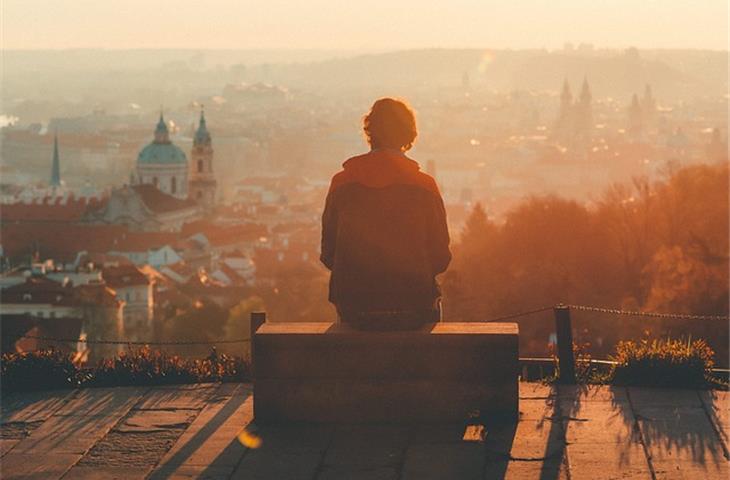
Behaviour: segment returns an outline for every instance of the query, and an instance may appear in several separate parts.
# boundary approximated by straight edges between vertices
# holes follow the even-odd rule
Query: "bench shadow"
[[[674,456],[681,458],[690,458],[693,464],[706,469],[712,465],[719,466],[728,460],[728,453],[722,441],[719,426],[720,422],[714,409],[702,404],[700,396],[701,392],[689,390],[611,386],[604,390],[611,398],[601,399],[610,405],[610,416],[600,419],[609,422],[615,421],[621,423],[628,435],[617,436],[611,448],[619,448],[619,467],[629,467],[633,447],[644,444],[647,454],[657,460],[662,456],[668,459]],[[585,385],[571,387],[560,396],[562,421],[566,428],[569,422],[594,421],[598,418],[587,418],[585,413],[581,411],[581,403],[591,401],[590,397],[595,390]],[[651,394],[651,401],[638,405],[631,395],[640,390],[643,395]],[[666,395],[678,395],[678,402],[674,404],[666,399]]]
[[[162,479],[168,478],[172,475],[220,428],[225,424],[238,408],[242,406],[251,395],[249,390],[237,392],[225,400],[225,405],[201,428],[170,458],[156,467],[151,478]],[[245,449],[235,436],[221,453],[207,466],[201,474],[201,478],[216,478],[222,476],[222,472],[232,472],[236,462],[243,456]],[[246,425],[240,425],[242,430]],[[237,459],[232,462],[231,459]]]
[[[640,428],[641,438],[651,453],[653,449],[662,452],[662,456],[689,456],[694,464],[706,469],[711,466],[719,467],[728,461],[728,454],[721,438],[720,420],[717,416],[715,409],[706,404],[703,405],[701,396],[703,392],[695,390],[678,390],[647,387],[643,390],[649,390],[658,397],[669,395],[697,397],[698,402],[694,404],[681,403],[674,405],[669,402],[647,405],[636,405],[631,402],[615,402],[616,408],[627,423],[636,418],[636,429]],[[631,399],[639,389],[635,387],[627,387]],[[712,391],[708,391],[707,395],[712,395]]]

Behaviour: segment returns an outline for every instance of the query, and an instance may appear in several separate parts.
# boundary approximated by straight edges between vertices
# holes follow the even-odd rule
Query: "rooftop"
[[[207,384],[158,387],[123,387],[7,394],[2,399],[0,450],[3,478],[75,478],[256,478],[490,479],[685,478],[726,479],[728,475],[728,440],[730,433],[729,392],[611,387],[555,387],[532,383],[520,383],[520,419],[518,423],[487,425],[470,424],[374,425],[252,425],[252,387],[248,384]]]

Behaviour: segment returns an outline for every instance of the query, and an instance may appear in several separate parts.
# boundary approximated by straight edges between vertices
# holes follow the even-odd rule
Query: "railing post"
[[[558,379],[559,383],[568,384],[576,384],[575,367],[575,361],[573,349],[573,341],[571,320],[569,306],[560,304],[554,307],[554,313],[556,325],[558,360],[560,374]]]
[[[251,374],[255,379],[255,356],[254,352],[255,344],[254,339],[255,333],[259,328],[262,325],[266,322],[266,312],[252,312],[250,315],[250,339],[251,367]]]

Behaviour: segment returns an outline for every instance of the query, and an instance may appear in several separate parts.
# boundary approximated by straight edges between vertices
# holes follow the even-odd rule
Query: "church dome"
[[[184,152],[170,141],[168,128],[161,113],[161,115],[154,133],[154,141],[143,148],[139,153],[137,163],[140,164],[187,164],[187,160]]]
[[[138,155],[138,164],[187,164],[186,155],[179,147],[171,143],[158,143],[152,142],[143,148]]]

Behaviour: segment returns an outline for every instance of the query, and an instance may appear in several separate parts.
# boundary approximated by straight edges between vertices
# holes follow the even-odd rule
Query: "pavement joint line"
[[[721,428],[717,423],[717,417],[715,421],[713,421],[712,415],[709,410],[709,407],[703,399],[699,391],[695,391],[695,392],[699,399],[703,410],[708,420],[711,425],[714,432],[720,444],[723,451],[723,455],[725,456],[726,460],[730,460],[730,452],[722,435],[720,429]]]
[[[642,447],[652,480],[657,480],[656,474],[649,450],[643,435],[639,421],[640,416],[637,413],[632,398],[630,390],[628,387],[624,387],[629,406],[634,417],[634,424],[632,427],[637,433],[639,441]]]

